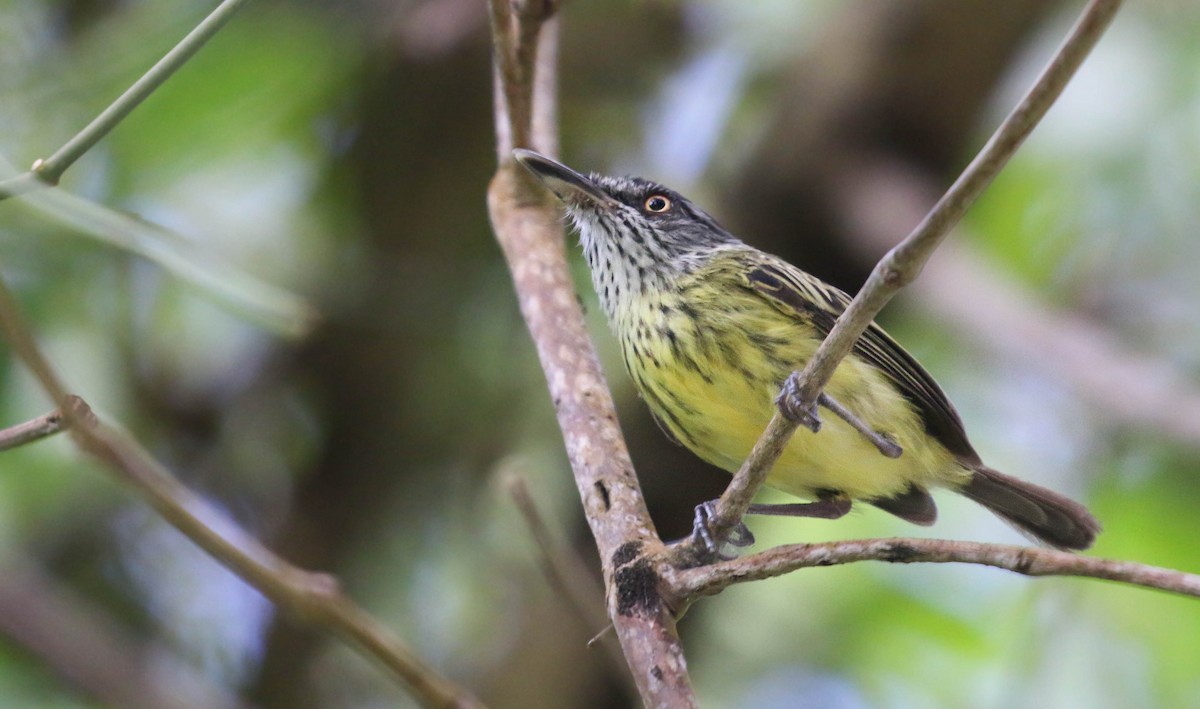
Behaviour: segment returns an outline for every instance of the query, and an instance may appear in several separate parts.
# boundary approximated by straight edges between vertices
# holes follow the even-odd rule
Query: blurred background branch
[[[0,452],[34,442],[63,431],[68,423],[68,419],[57,409],[48,413],[25,422],[13,425],[0,430]],[[77,397],[68,397],[67,405],[75,410],[72,418],[76,420],[83,419],[87,421],[93,417],[85,402]]]
[[[600,645],[612,662],[616,676],[629,679],[625,659],[611,633],[612,626],[605,612],[605,593],[579,555],[570,549],[564,549],[554,538],[529,489],[526,479],[519,472],[511,471],[504,474],[503,482],[526,524],[537,549],[540,567],[547,580],[557,591],[560,598],[569,605],[584,629],[594,634],[590,646]],[[637,688],[630,682],[631,694]]]
[[[1064,310],[1040,299],[989,263],[975,248],[957,243],[975,241],[968,233],[942,248],[910,290],[931,314],[953,324],[956,330],[1013,359],[1028,362],[1066,385],[1113,423],[1154,432],[1194,448],[1200,446],[1200,387],[1171,361],[1138,351],[1103,324],[1080,313]],[[854,222],[850,231],[866,250],[884,249],[892,224],[909,220],[926,203],[931,189],[928,178],[883,155],[864,155],[846,159],[851,166],[835,188],[843,210]],[[969,299],[954,295],[969,292]]]

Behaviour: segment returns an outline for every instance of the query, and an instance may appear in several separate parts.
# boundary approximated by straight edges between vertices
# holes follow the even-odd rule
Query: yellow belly
[[[645,337],[623,339],[627,364],[645,401],[676,438],[703,459],[730,472],[738,469],[764,430],[775,410],[775,400],[784,377],[809,359],[819,342],[809,326],[781,319],[774,311],[749,309],[731,313],[729,322],[713,321],[698,329],[681,321],[666,324]],[[882,373],[852,355],[842,362],[825,391],[874,429],[900,444],[904,454],[893,460],[882,455],[868,440],[831,412],[821,408],[822,428],[816,433],[800,427],[767,478],[768,485],[800,497],[813,498],[819,490],[841,491],[855,499],[888,497],[905,491],[909,485],[940,486],[963,484],[969,474],[944,447],[927,435],[919,415]],[[765,350],[755,347],[727,328],[752,328],[783,345]],[[670,340],[652,333],[673,332]]]

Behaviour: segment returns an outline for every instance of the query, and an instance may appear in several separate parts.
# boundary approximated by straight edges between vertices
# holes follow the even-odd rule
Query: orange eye
[[[656,194],[648,197],[644,203],[644,208],[647,212],[656,213],[663,213],[669,211],[672,205],[670,199],[663,195]]]

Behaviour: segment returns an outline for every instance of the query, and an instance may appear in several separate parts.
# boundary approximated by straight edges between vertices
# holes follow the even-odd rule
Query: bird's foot
[[[799,381],[799,372],[793,372],[785,381],[775,402],[783,416],[815,433],[819,431],[822,424],[818,411],[818,406],[826,408],[844,421],[857,431],[883,455],[889,458],[899,458],[904,451],[896,442],[886,435],[875,431],[851,411],[827,393],[821,393],[815,404],[807,404],[802,397]]]
[[[738,548],[743,548],[753,545],[755,541],[754,536],[746,525],[740,522],[728,532],[723,540],[719,540],[711,526],[716,513],[716,500],[710,500],[696,506],[692,533],[690,539],[695,543],[701,544],[712,558],[723,560],[736,558],[736,554],[728,554],[722,553],[722,547],[726,545]]]
[[[776,404],[780,412],[785,418],[802,426],[815,433],[820,430],[821,424],[816,403],[807,403],[802,399],[799,383],[799,372],[792,372],[785,381],[779,394],[776,399]]]

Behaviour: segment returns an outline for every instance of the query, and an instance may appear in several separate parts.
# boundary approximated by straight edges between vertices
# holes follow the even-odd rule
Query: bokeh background
[[[626,707],[638,702],[603,650],[584,647],[596,628],[549,587],[537,569],[538,554],[501,481],[522,475],[560,542],[590,564],[594,556],[541,374],[486,218],[483,194],[495,163],[486,10],[478,0],[259,1],[249,5],[176,76],[68,173],[60,189],[0,204],[0,269],[70,387],[130,430],[178,475],[289,560],[339,575],[348,590],[442,670],[497,707]],[[1200,233],[1200,5],[1187,0],[1130,2],[1074,84],[914,289],[887,310],[882,321],[941,380],[991,465],[1084,499],[1107,527],[1093,553],[1200,572]],[[565,3],[560,66],[563,159],[580,168],[650,175],[693,196],[736,233],[851,291],[964,165],[1053,50],[1082,3],[1039,0],[698,0],[691,2]],[[1028,579],[975,567],[863,565],[810,570],[729,590],[692,608],[680,627],[701,701],[709,707],[1200,707],[1200,603],[1159,593],[1076,579]],[[321,634],[276,616],[268,602],[211,561],[64,440],[51,440],[0,455],[0,707],[380,707],[412,704],[380,669]],[[181,0],[0,0],[0,158],[22,168],[61,145],[198,22],[213,3]],[[632,391],[576,253],[573,265],[653,515],[664,538],[685,534],[693,505],[717,495],[727,477],[665,441]],[[913,534],[1016,543],[1021,538],[978,507],[942,494],[940,524],[926,531],[869,509],[840,521],[751,520],[760,543]],[[0,375],[0,421],[15,424],[51,407],[6,345]],[[307,334],[293,293],[320,315]]]

